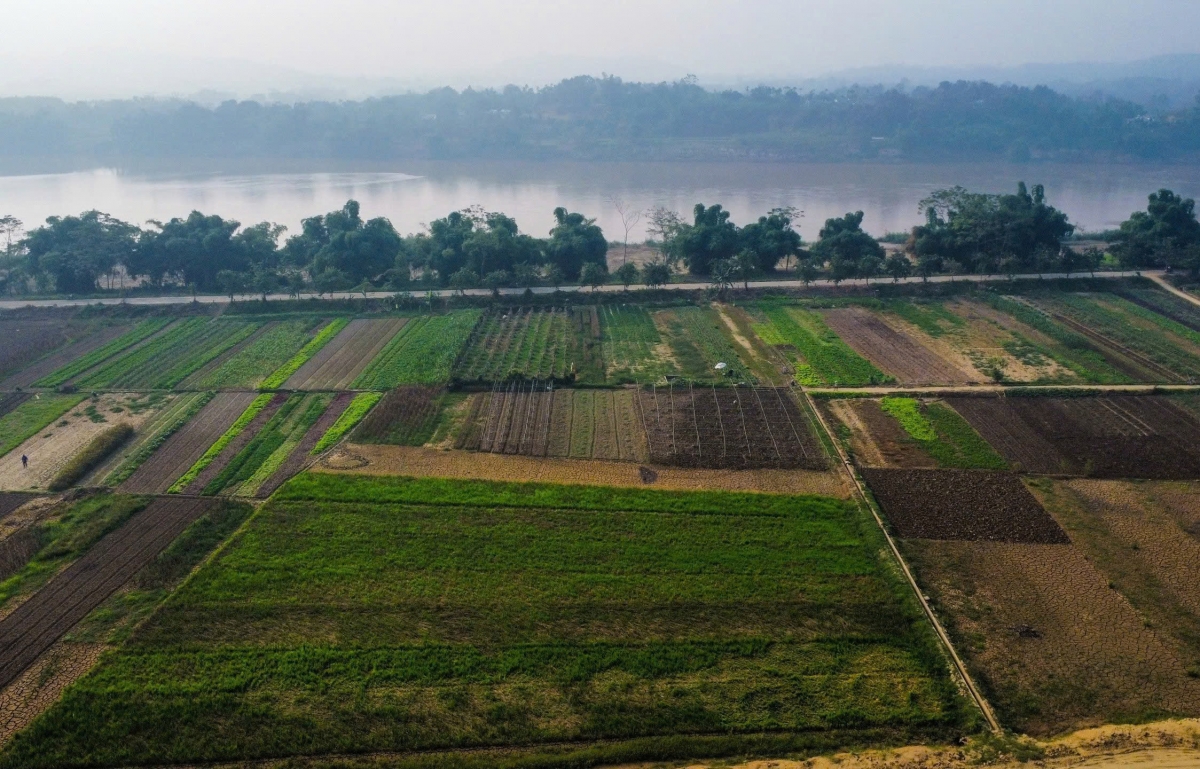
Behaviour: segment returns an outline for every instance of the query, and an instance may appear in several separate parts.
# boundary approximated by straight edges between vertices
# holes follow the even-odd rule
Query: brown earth
[[[187,494],[200,494],[251,441],[290,397],[285,393],[276,393],[269,403],[258,412],[245,426],[240,433],[227,443],[223,449],[196,476],[182,491]],[[191,468],[190,464],[183,472]]]
[[[435,386],[400,386],[385,394],[353,431],[355,442],[408,443],[404,439],[437,416],[438,399],[445,389]]]
[[[406,323],[407,318],[372,319],[354,319],[286,381],[281,389],[318,390],[339,390],[348,388],[377,355]]]
[[[60,641],[54,644],[23,672],[0,691],[0,745],[4,744],[57,701],[68,686],[81,678],[94,667],[108,647],[102,644],[69,643]]]
[[[100,395],[96,400],[86,399],[54,422],[5,455],[0,464],[0,490],[26,490],[45,489],[71,459],[99,434],[123,422],[136,428],[170,401],[166,399],[152,408],[130,409],[130,402],[144,397],[136,394],[112,393]],[[100,422],[92,421],[84,412],[91,406],[107,421]],[[29,458],[29,467],[23,467],[20,461],[22,454]]]
[[[931,457],[907,434],[896,420],[882,411],[878,401],[871,399],[818,400],[818,408],[822,408],[827,416],[846,426],[850,433],[851,452],[857,464],[863,467],[920,468],[937,468],[937,462]]]
[[[1168,396],[1110,396],[1102,397],[1057,398],[1033,397],[994,399],[951,398],[947,400],[987,440],[1011,462],[1019,463],[1022,469],[1034,473],[1086,475],[1091,477],[1174,479],[1200,478],[1200,420]]]
[[[1188,660],[1175,642],[1152,627],[1075,546],[909,540],[902,545],[921,585],[948,626],[958,648],[1006,727],[1034,735],[1048,735],[1154,713],[1184,715],[1200,714],[1200,680],[1187,675]]]
[[[898,536],[902,538],[1056,544],[1069,543],[1067,535],[1014,474],[983,470],[862,468],[862,474]]]
[[[157,498],[118,529],[105,536],[77,561],[55,576],[27,600],[0,621],[0,686],[7,686],[74,625],[155,557],[189,525],[207,510],[211,502],[193,498]]]
[[[223,365],[231,358],[256,341],[263,335],[278,326],[278,322],[261,323],[256,330],[240,342],[234,345],[210,361],[176,385],[176,389],[193,389],[195,384],[200,382]]]
[[[889,326],[880,318],[869,310],[859,307],[848,307],[821,311],[827,325],[852,348],[884,372],[893,376],[903,384],[963,384],[985,381],[978,373],[968,369],[963,369]]]
[[[218,394],[191,420],[176,432],[118,488],[122,493],[163,493],[195,463],[204,453],[232,424],[256,397],[254,393],[227,392]]]
[[[315,471],[507,481],[521,481],[638,487],[646,485],[636,463],[530,457],[411,447],[357,444],[347,444],[314,465]],[[816,494],[848,499],[851,490],[839,473],[801,470],[711,470],[669,467],[653,467],[658,477],[653,483],[654,488],[686,490],[706,490],[753,491],[790,494]]]
[[[353,400],[354,393],[338,393],[319,418],[309,429],[299,443],[288,456],[276,472],[261,485],[254,495],[259,498],[267,498],[285,482],[300,471],[312,460],[311,451]]]
[[[754,468],[758,467],[826,469],[827,459],[809,421],[784,388],[720,388],[708,386],[645,388],[639,390],[638,405],[646,432],[651,460],[657,464],[712,468]]]

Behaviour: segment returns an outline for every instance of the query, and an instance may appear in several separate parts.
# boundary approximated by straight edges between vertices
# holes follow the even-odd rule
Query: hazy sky
[[[1010,65],[1032,62],[1123,61],[1170,53],[1200,53],[1200,0],[723,0],[427,0],[45,0],[4,0],[0,53],[7,68],[24,59],[27,79],[68,62],[87,62],[81,76],[103,79],[105,57],[127,62],[145,55],[228,59],[325,75],[399,78],[425,81],[484,71],[511,60],[572,57],[616,64],[616,75],[658,77],[659,71],[734,76],[781,75],[809,77],[847,68],[892,64],[935,66]],[[122,76],[115,63],[111,77]]]

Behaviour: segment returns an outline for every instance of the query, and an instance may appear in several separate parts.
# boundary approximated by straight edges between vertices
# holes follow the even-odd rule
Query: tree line
[[[1045,87],[1032,88],[965,81],[911,89],[857,86],[810,93],[787,88],[710,91],[687,79],[672,83],[636,83],[614,78],[575,77],[544,88],[443,89],[357,101],[284,104],[232,100],[212,108],[184,100],[156,99],[70,103],[52,99],[0,99],[0,157],[123,160],[150,158],[309,158],[358,160],[411,159],[775,159],[827,161],[900,158],[932,161],[1118,158],[1155,160],[1193,158],[1200,152],[1200,100],[1192,107],[1161,113],[1118,99],[1071,98]]]
[[[807,245],[795,227],[800,211],[779,207],[740,227],[721,205],[696,204],[689,217],[663,207],[644,212],[656,257],[639,267],[624,261],[609,274],[609,241],[594,220],[561,207],[554,210],[554,227],[542,239],[521,231],[513,217],[474,206],[433,221],[424,232],[401,236],[386,217],[363,219],[358,202],[350,200],[339,210],[304,219],[299,232],[289,236],[285,227],[268,222],[242,227],[238,221],[200,212],[140,227],[95,210],[75,216],[54,217],[21,236],[22,223],[11,216],[0,217],[0,235],[6,239],[0,282],[7,294],[49,293],[83,294],[124,288],[127,279],[152,288],[185,287],[194,291],[234,295],[313,292],[524,287],[573,283],[590,287],[606,283],[664,285],[679,273],[722,287],[782,273],[804,280],[923,276],[970,273],[986,275],[1094,271],[1107,259],[1130,269],[1174,267],[1200,275],[1200,229],[1193,202],[1165,189],[1149,195],[1147,210],[1134,212],[1116,231],[1106,234],[1106,249],[1072,247],[1076,226],[1047,200],[1043,186],[1019,183],[1014,193],[978,193],[958,187],[936,191],[919,204],[926,221],[912,228],[901,250],[887,252],[879,240],[862,230],[863,211],[825,220],[816,241]]]

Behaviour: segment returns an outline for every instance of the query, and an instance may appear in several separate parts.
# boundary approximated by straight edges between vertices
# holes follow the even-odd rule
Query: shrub
[[[84,477],[130,438],[134,433],[134,429],[125,422],[105,430],[94,438],[72,459],[64,467],[50,483],[48,487],[49,491],[61,491],[73,485]]]

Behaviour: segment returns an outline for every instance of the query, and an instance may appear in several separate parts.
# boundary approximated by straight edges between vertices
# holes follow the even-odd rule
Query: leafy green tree
[[[218,272],[216,280],[223,293],[229,297],[231,303],[234,301],[235,294],[245,294],[247,289],[247,275],[244,273],[226,269]]]
[[[451,275],[449,283],[450,287],[464,295],[466,290],[477,287],[480,280],[478,274],[468,267],[464,267]]]
[[[659,288],[669,283],[671,278],[671,268],[667,263],[663,262],[654,261],[644,264],[641,273],[643,283],[649,288]]]
[[[551,264],[546,269],[546,280],[557,292],[566,279],[562,268],[555,264]]]
[[[801,235],[793,229],[793,222],[799,215],[798,210],[791,207],[774,209],[757,221],[742,228],[739,233],[740,248],[753,254],[756,258],[758,272],[772,272],[776,270],[781,260],[786,260],[798,255],[803,245]]]
[[[539,281],[539,270],[537,266],[529,263],[522,263],[514,266],[513,274],[515,283],[518,287],[525,288],[530,288]]]
[[[860,274],[860,263],[866,258],[878,260],[876,268],[885,255],[882,246],[872,237],[861,229],[861,223],[865,214],[861,210],[853,213],[847,213],[844,217],[827,219],[819,234],[819,240],[810,250],[814,258],[821,262],[827,262],[831,265],[832,277],[835,283]]]
[[[1168,189],[1162,189],[1149,196],[1147,210],[1133,213],[1129,219],[1122,223],[1113,247],[1113,253],[1124,266],[1132,268],[1179,266],[1188,269],[1194,274],[1200,273],[1200,224],[1197,220],[1194,199],[1185,199]]]
[[[744,290],[748,290],[748,282],[762,272],[760,255],[748,249],[741,251],[730,260],[731,278],[742,281],[744,285]]]
[[[886,259],[884,267],[885,272],[893,278],[893,282],[896,283],[901,279],[909,277],[912,273],[912,265],[908,258],[899,253],[893,253]]]
[[[798,271],[799,277],[806,287],[819,277],[820,271],[812,258],[802,259],[799,263]]]
[[[238,221],[192,211],[187,218],[174,218],[165,223],[151,220],[152,229],[144,233],[129,268],[131,274],[144,276],[153,284],[160,285],[168,278],[178,280],[187,285],[194,285],[200,290],[219,288],[215,275],[222,271],[248,272],[252,264],[246,246],[256,238],[248,236],[239,243],[234,237],[240,227]]]
[[[568,212],[565,208],[559,207],[554,210],[556,225],[550,232],[550,238],[546,245],[546,252],[549,262],[559,268],[567,280],[574,280],[579,278],[586,264],[594,264],[603,266],[606,272],[606,259],[608,244],[600,227],[596,225],[594,219],[587,219],[581,214]]]
[[[678,253],[690,273],[702,276],[710,274],[713,264],[730,258],[737,252],[739,237],[738,229],[729,219],[731,214],[718,204],[707,208],[704,204],[696,204],[693,210],[693,224],[681,226],[674,236],[671,250]]]
[[[580,277],[580,286],[589,286],[594,291],[607,282],[608,278],[608,272],[602,265],[594,262],[587,262],[582,266]]]
[[[509,286],[512,281],[512,276],[507,270],[495,270],[484,275],[483,282],[484,286],[492,291],[493,296],[499,296],[499,289]]]
[[[307,266],[311,273],[316,274],[332,269],[346,275],[352,284],[377,279],[394,266],[402,244],[401,239],[388,219],[380,217],[365,221],[361,218],[359,202],[350,199],[341,210],[303,220],[301,233],[289,239],[284,254],[287,261],[298,266]]]
[[[638,269],[633,263],[626,262],[613,272],[613,277],[623,286],[624,290],[628,290],[629,286],[638,280]]]
[[[349,290],[353,283],[349,276],[334,267],[328,267],[313,275],[312,283],[321,297],[327,293],[332,293]]]
[[[26,266],[31,275],[45,274],[51,276],[56,290],[63,293],[87,293],[95,290],[99,278],[114,271],[118,265],[132,264],[138,249],[139,228],[93,209],[78,216],[48,217],[45,225],[29,232],[21,243],[26,259]]]

